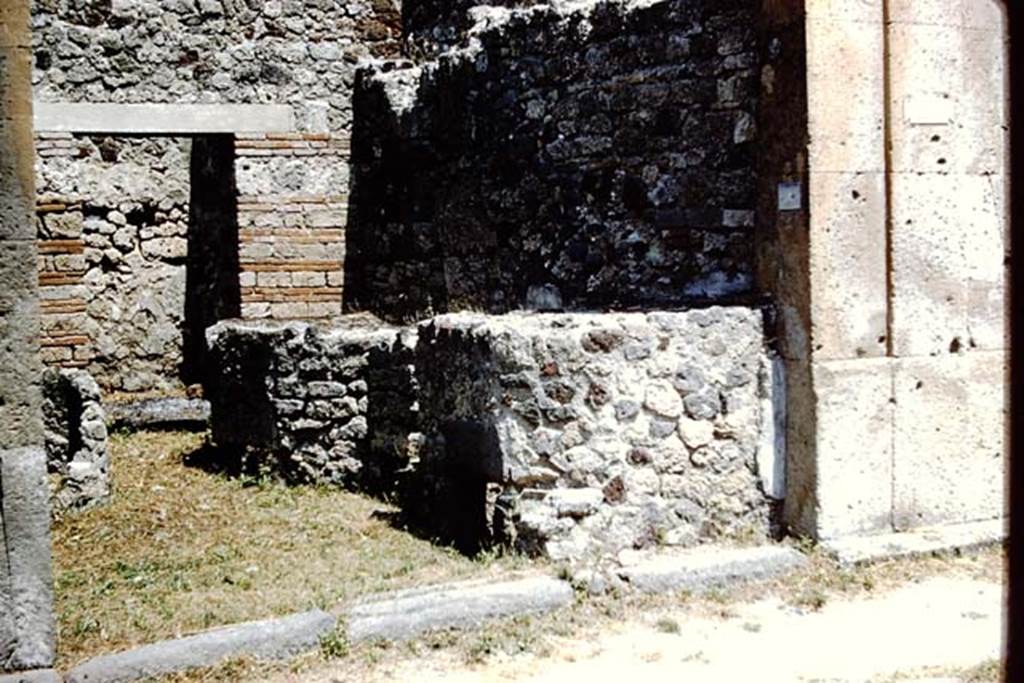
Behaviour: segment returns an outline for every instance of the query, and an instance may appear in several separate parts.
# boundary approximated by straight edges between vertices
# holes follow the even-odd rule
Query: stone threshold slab
[[[867,536],[849,536],[822,542],[821,547],[842,565],[855,565],[890,559],[925,555],[960,550],[970,550],[1002,543],[1006,538],[1006,521],[1001,519],[923,528],[910,531]]]
[[[632,589],[645,593],[663,593],[683,590],[702,592],[740,582],[772,578],[799,569],[806,564],[807,558],[795,549],[783,546],[770,545],[742,548],[733,548],[707,545],[685,550],[662,552],[653,555],[624,559],[625,566],[617,571],[618,578]]]
[[[173,397],[140,400],[127,403],[111,403],[105,405],[108,425],[111,429],[143,430],[150,429],[183,429],[202,430],[208,428],[210,417],[210,404],[207,400]]]
[[[136,680],[198,667],[213,665],[227,658],[247,655],[265,659],[285,659],[318,647],[321,637],[335,628],[337,618],[319,609],[280,618],[248,622],[211,630],[185,637],[156,643],[135,649],[94,658],[76,667],[67,673],[64,679],[66,683],[111,683]]]
[[[458,582],[379,595],[349,606],[344,613],[347,623],[349,642],[355,642],[377,638],[393,640],[405,640],[427,631],[453,627],[477,627],[488,621],[505,617],[548,612],[568,605],[574,600],[574,591],[568,582],[548,577],[539,576],[493,583],[478,581]]]

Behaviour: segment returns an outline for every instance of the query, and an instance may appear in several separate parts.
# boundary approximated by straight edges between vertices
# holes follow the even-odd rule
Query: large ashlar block
[[[34,212],[34,199],[32,187],[32,131],[30,122],[27,116],[14,119],[0,119],[0,184],[5,190],[0,196],[0,240],[34,240],[35,235]]]
[[[1003,173],[1006,162],[1007,141],[1006,84],[1006,44],[1000,31],[967,29],[948,25],[894,25],[889,28],[891,45],[892,170],[896,172],[941,173]]]
[[[936,25],[958,27],[963,25],[965,0],[888,0],[888,19],[894,23]],[[979,0],[966,0],[967,4]]]
[[[52,572],[51,568],[49,490],[46,471],[46,455],[41,447],[0,449],[0,536],[3,540],[2,552],[4,561],[0,562],[0,671],[48,667],[53,664],[55,651],[55,626],[52,607]]]
[[[806,25],[809,153],[809,165],[812,173],[824,171],[879,172],[884,170],[884,69],[883,29],[881,24],[826,20],[809,20]],[[842,77],[837,78],[836,65],[842,65]]]
[[[1006,179],[1002,176],[922,176],[914,174],[893,175],[893,324],[895,353],[899,356],[921,356],[947,353],[961,348],[998,349],[1005,347],[1005,283],[1008,254],[1006,203]]]
[[[899,100],[903,94],[920,93],[953,94],[960,83],[959,76],[962,72],[961,33],[952,27],[937,25],[903,24],[890,24],[888,28],[889,52],[892,93]]]
[[[958,102],[957,124],[962,133],[958,140],[960,163],[963,172],[975,174],[1003,174],[1007,170],[1009,143],[1009,84],[1008,49],[1006,31],[996,26],[992,29],[962,29],[961,45],[963,73]]]
[[[0,242],[0,424],[2,428],[0,447],[7,448],[36,445],[42,442],[42,432],[39,409],[41,398],[38,380],[39,371],[38,346],[38,309],[36,301],[36,248],[34,242]]]
[[[812,345],[815,360],[832,360],[884,355],[886,350],[886,319],[887,315],[885,213],[884,175],[880,173],[815,173],[810,180],[810,198],[811,233],[810,246]]]
[[[840,21],[881,24],[883,20],[883,0],[805,0],[805,10],[808,20],[815,20],[826,19]]]
[[[996,518],[1004,513],[1005,432],[1008,422],[1005,393],[1006,379],[1005,355],[1001,352],[976,352],[932,358],[897,359],[894,366],[896,403],[894,449],[894,522],[898,529],[929,525],[958,523]]]
[[[5,0],[0,6],[0,48],[16,47],[27,48],[31,45],[31,37],[28,28],[30,23],[29,2]]]
[[[16,309],[25,310],[26,299],[32,300],[36,298],[37,284],[37,248],[35,242],[18,240],[0,242],[0,301],[0,315]]]
[[[989,29],[1003,31],[1007,28],[1006,8],[1005,3],[1000,0],[959,0],[964,26],[968,28]]]
[[[890,529],[892,504],[892,433],[893,407],[890,401],[892,380],[890,358],[816,363],[812,367],[817,408],[816,413],[817,503],[816,536],[821,539]]]
[[[937,25],[978,29],[997,29],[1005,27],[1005,14],[1004,3],[999,0],[889,0],[888,19],[893,23]],[[851,0],[831,0],[831,4],[841,2],[850,5],[870,5],[881,4],[873,0],[863,3]],[[811,1],[808,5],[810,14],[810,8],[818,3]]]
[[[33,209],[34,205],[33,176],[33,148],[31,118],[31,58],[28,48],[0,50],[0,186],[3,190],[0,194],[0,240],[28,240],[34,237]],[[0,31],[8,30],[6,26],[0,26]]]
[[[961,178],[955,176],[895,174],[891,177],[893,191],[892,218],[892,276],[893,290],[892,305],[894,348],[896,356],[924,356],[947,352],[969,344],[970,334],[967,323],[967,286],[969,274],[966,267],[965,244],[978,238],[964,231],[962,219],[965,203],[962,195]],[[998,243],[989,247],[999,252]]]
[[[962,230],[970,237],[964,241],[965,270],[967,278],[967,327],[969,331],[968,344],[972,348],[991,350],[1007,348],[1007,326],[1006,289],[1009,259],[1009,222],[1006,207],[1009,190],[1006,176],[972,176],[960,178],[962,203],[960,209]]]

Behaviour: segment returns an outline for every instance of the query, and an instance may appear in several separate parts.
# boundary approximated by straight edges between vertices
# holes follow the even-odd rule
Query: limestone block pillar
[[[893,524],[896,529],[997,518],[1002,515],[1006,412],[1005,280],[1008,260],[1007,165],[1008,137],[1007,28],[1002,1],[988,0],[889,0],[887,32],[889,48],[888,76],[891,285],[890,305],[893,369]]]
[[[0,5],[0,671],[50,667],[54,658],[54,633],[49,525],[49,501],[40,411],[40,377],[38,337],[37,254],[32,214],[34,203],[29,0],[5,0]]]
[[[789,164],[800,167],[798,207],[762,214],[771,227],[762,254],[777,272],[762,264],[762,284],[775,294],[780,314],[780,345],[788,370],[787,488],[786,519],[791,531],[822,538],[991,519],[1003,515],[1005,339],[1006,190],[1006,28],[999,0],[809,0],[789,11],[803,13],[805,73],[775,74],[774,81],[806,79],[806,149],[789,152]],[[761,184],[791,180],[770,172]]]

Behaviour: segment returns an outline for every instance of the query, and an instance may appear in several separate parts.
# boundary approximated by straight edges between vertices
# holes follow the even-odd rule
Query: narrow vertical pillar
[[[49,526],[49,496],[42,440],[40,378],[38,336],[37,250],[33,217],[34,199],[29,0],[6,0],[0,4],[0,670],[21,670],[51,666],[54,659],[54,631]]]

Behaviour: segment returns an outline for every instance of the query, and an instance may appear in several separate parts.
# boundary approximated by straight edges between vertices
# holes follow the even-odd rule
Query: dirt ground
[[[532,681],[685,681],[963,681],[999,681],[1003,607],[1003,553],[997,548],[971,554],[893,561],[844,570],[813,550],[808,568],[784,578],[695,595],[584,597],[570,608],[542,617],[524,617],[493,625],[477,632],[440,632],[402,644],[374,643],[360,645],[330,660],[321,652],[275,668],[242,663],[190,676],[187,680],[241,680],[280,683],[333,683],[339,681]]]
[[[736,606],[728,616],[696,616],[684,607],[625,621],[592,638],[559,638],[551,644],[551,654],[496,657],[481,665],[471,665],[450,656],[420,657],[381,666],[369,681],[523,681],[540,682],[626,680],[633,676],[648,683],[663,681],[871,681],[930,674],[955,674],[976,667],[1000,656],[1000,585],[967,579],[934,578],[881,595],[829,603],[817,612],[791,607],[776,597]],[[303,674],[302,681],[332,681],[338,678],[329,669]]]

